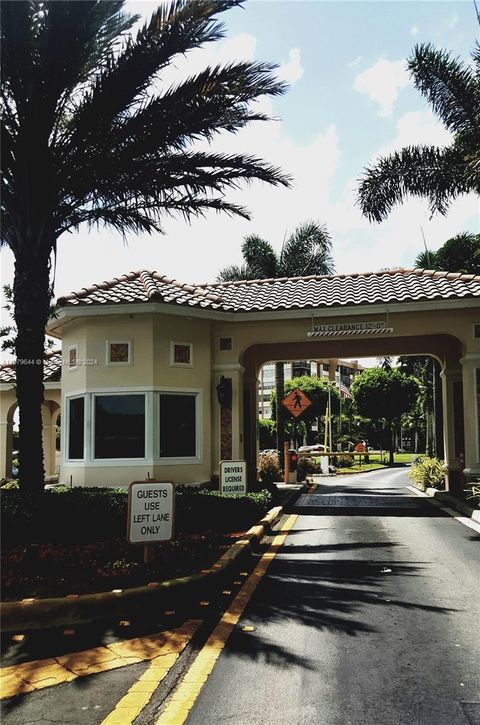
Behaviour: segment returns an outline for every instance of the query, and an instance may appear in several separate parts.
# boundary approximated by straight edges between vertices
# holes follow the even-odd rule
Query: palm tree
[[[219,272],[216,280],[221,282],[254,279],[264,279],[334,273],[334,264],[331,254],[332,244],[330,236],[325,226],[313,221],[308,221],[298,226],[295,231],[286,238],[278,255],[269,242],[254,234],[245,237],[241,248],[244,264],[228,266]]]
[[[420,268],[424,268],[454,272],[459,272],[480,275],[480,234],[462,233],[447,240],[437,251],[433,252],[427,250],[419,254],[415,260],[415,265]]]
[[[441,147],[423,145],[406,147],[386,157],[382,157],[373,165],[367,168],[359,186],[358,201],[363,213],[371,220],[379,222],[386,218],[394,206],[403,202],[406,196],[427,197],[432,212],[446,213],[451,201],[460,195],[470,192],[480,193],[480,44],[474,48],[471,65],[450,56],[448,52],[436,49],[429,44],[423,44],[415,47],[412,57],[407,62],[416,87],[429,102],[434,112],[453,135],[453,141],[449,146]]]
[[[271,184],[290,184],[280,170],[253,156],[220,154],[194,145],[223,131],[235,132],[255,120],[267,120],[264,114],[250,109],[251,102],[263,95],[275,96],[284,92],[285,86],[277,81],[272,64],[243,62],[209,68],[169,87],[161,84],[161,73],[180,55],[224,36],[224,28],[215,15],[241,4],[241,0],[174,0],[158,8],[135,37],[130,30],[138,18],[123,14],[124,0],[6,0],[2,4],[1,55],[3,75],[2,104],[2,244],[8,245],[15,256],[14,299],[17,334],[16,345],[22,487],[38,491],[43,488],[43,475],[40,410],[43,397],[43,355],[45,328],[53,292],[50,276],[51,262],[60,234],[77,229],[82,223],[110,225],[123,233],[160,231],[162,214],[178,212],[187,217],[213,209],[249,218],[246,209],[227,200],[224,192],[245,180],[259,179]]]
[[[217,281],[223,282],[253,279],[265,279],[287,277],[330,274],[334,273],[334,263],[331,255],[332,245],[330,236],[325,226],[313,221],[308,221],[298,226],[285,240],[278,255],[269,242],[256,235],[246,236],[242,244],[243,265],[229,266],[220,271],[217,277]],[[284,408],[280,403],[276,405],[277,447],[281,467],[283,464],[283,445],[285,437],[285,421]],[[284,361],[278,361],[275,365],[275,377],[276,401],[281,401],[284,396]]]

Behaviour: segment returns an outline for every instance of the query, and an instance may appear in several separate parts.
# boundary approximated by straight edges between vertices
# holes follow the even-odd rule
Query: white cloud
[[[415,25],[411,27],[410,31],[411,35],[415,36],[416,35],[419,33],[419,29],[417,25]]]
[[[298,81],[304,74],[304,70],[301,64],[300,52],[299,48],[294,48],[289,51],[289,60],[286,62],[282,62],[277,72],[277,75],[280,80],[285,81],[292,84]]]
[[[379,105],[378,115],[384,117],[390,116],[392,112],[400,90],[406,87],[410,82],[405,60],[393,61],[389,61],[385,59],[380,59],[372,66],[356,76],[354,82],[354,88],[357,92],[365,94],[373,101]]]
[[[354,59],[348,63],[348,67],[351,68],[356,66],[361,62],[362,58],[361,54]]]
[[[358,182],[352,182],[345,190],[340,200],[333,206],[332,213],[333,222],[332,231],[335,242],[335,257],[338,271],[374,271],[382,267],[413,266],[415,258],[423,247],[422,228],[430,249],[435,250],[449,238],[462,231],[479,231],[478,202],[474,195],[462,196],[452,204],[446,216],[437,214],[431,217],[427,200],[409,198],[401,205],[396,206],[386,220],[379,224],[370,224],[355,204]],[[430,111],[404,113],[396,123],[396,133],[389,143],[378,148],[370,158],[370,163],[405,146],[419,144],[448,145],[451,141],[451,135]],[[357,242],[352,245],[352,237]]]
[[[458,23],[459,19],[459,17],[458,13],[455,13],[450,19],[448,22],[448,25],[449,29],[454,29]]]
[[[391,141],[378,149],[375,153],[374,158],[384,156],[407,146],[424,144],[426,145],[445,146],[450,144],[452,140],[452,135],[434,115],[428,110],[424,111],[414,111],[403,114],[396,123],[396,135]]]

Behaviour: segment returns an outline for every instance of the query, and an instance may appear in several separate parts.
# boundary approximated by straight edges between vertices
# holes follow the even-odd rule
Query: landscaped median
[[[138,615],[145,617],[162,607],[168,607],[180,598],[193,597],[199,594],[212,578],[220,578],[237,562],[252,552],[259,543],[264,535],[278,520],[282,514],[284,507],[278,506],[271,509],[257,524],[253,526],[222,555],[217,562],[208,569],[186,576],[159,582],[152,582],[145,586],[93,594],[73,595],[58,598],[38,599],[29,599],[17,602],[5,602],[0,605],[0,623],[4,632],[31,630],[79,625],[104,620],[119,620]]]

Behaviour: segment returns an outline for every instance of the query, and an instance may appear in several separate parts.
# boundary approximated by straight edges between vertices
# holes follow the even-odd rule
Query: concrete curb
[[[434,498],[440,502],[447,505],[460,513],[478,523],[480,523],[480,509],[474,509],[464,502],[443,491],[440,491],[434,488],[427,488],[425,492],[427,495]]]
[[[143,616],[147,613],[171,604],[180,596],[184,597],[201,590],[212,577],[220,577],[238,560],[250,553],[258,546],[265,533],[278,521],[284,511],[281,505],[270,510],[259,523],[249,529],[242,538],[234,543],[209,570],[187,576],[160,582],[153,582],[145,586],[86,595],[69,595],[65,597],[0,603],[0,626],[4,632],[14,632],[80,625],[107,619],[122,619],[138,615]]]

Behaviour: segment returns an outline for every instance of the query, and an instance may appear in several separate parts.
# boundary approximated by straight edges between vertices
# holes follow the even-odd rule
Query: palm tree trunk
[[[43,491],[44,477],[41,406],[44,399],[43,370],[45,335],[45,328],[48,318],[52,292],[49,279],[50,273],[49,253],[44,252],[34,256],[31,252],[23,256],[17,253],[15,268],[13,291],[14,295],[15,319],[17,327],[16,350],[16,392],[19,411],[19,446],[20,490],[24,493],[39,493]]]
[[[284,362],[275,362],[275,377],[276,399],[276,412],[277,434],[277,448],[280,467],[283,471],[284,461],[284,456],[283,449],[285,438],[285,409],[282,403],[284,396]]]

